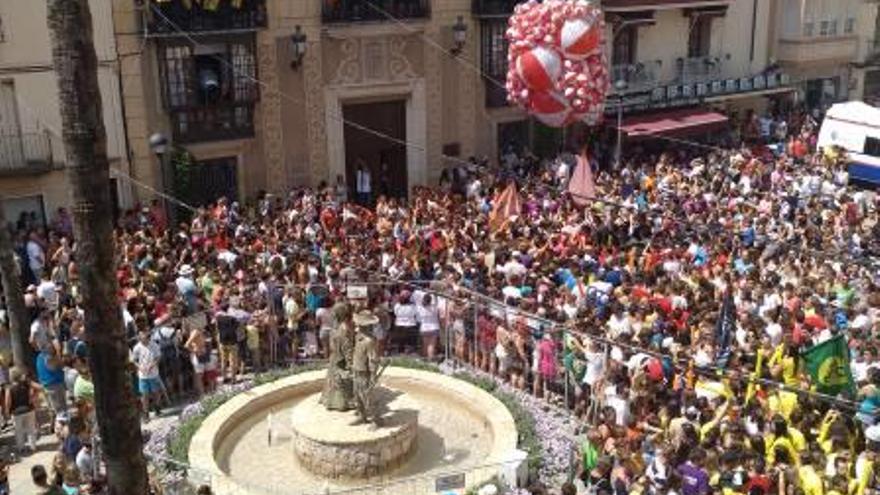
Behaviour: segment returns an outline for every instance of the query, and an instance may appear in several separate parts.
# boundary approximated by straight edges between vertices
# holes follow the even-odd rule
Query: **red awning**
[[[719,113],[698,109],[685,109],[630,117],[623,120],[621,130],[629,137],[646,137],[654,135],[691,135],[716,130],[724,126],[728,121],[727,117]]]

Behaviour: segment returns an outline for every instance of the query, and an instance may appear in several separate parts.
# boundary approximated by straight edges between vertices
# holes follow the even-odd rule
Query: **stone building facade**
[[[149,144],[150,135],[159,132],[192,157],[189,201],[204,204],[223,195],[247,200],[262,191],[278,194],[295,187],[332,183],[341,176],[353,191],[357,166],[372,170],[372,190],[404,195],[415,185],[436,183],[444,169],[474,155],[496,162],[504,149],[525,145],[551,151],[563,145],[565,133],[538,125],[522,111],[506,105],[503,87],[507,64],[504,31],[515,0],[143,0],[112,0],[116,41],[121,57],[122,98],[134,177],[156,189],[173,188],[173,174],[167,175]],[[794,88],[777,63],[777,52],[783,49],[775,38],[788,10],[782,0],[602,0],[608,22],[607,46],[613,79],[625,84],[610,96],[606,125],[616,126],[617,108],[622,108],[621,117],[661,122],[666,114],[765,109],[773,98],[789,97]]]
[[[7,0],[0,2],[0,195],[3,201],[7,221],[16,223],[23,213],[32,218],[35,225],[51,222],[58,207],[67,207],[71,200],[69,183],[63,169],[65,163],[56,77],[52,64],[49,32],[46,19],[46,3],[27,0]],[[98,61],[98,79],[103,102],[104,121],[115,196],[119,205],[131,204],[129,184],[124,178],[129,170],[120,88],[118,58],[114,36],[110,4],[102,0],[90,0],[93,17],[93,31]]]

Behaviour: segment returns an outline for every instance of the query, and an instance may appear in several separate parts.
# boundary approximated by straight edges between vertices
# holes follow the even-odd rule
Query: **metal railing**
[[[721,57],[707,56],[680,58],[676,60],[676,68],[679,81],[683,83],[694,82],[701,82],[713,79],[721,79],[723,62]]]
[[[478,17],[507,16],[511,15],[515,6],[516,5],[523,2],[523,0],[472,0],[472,14]]]
[[[612,84],[622,81],[625,82],[629,91],[638,90],[645,90],[653,88],[658,82],[661,65],[661,61],[654,61],[650,62],[640,62],[632,64],[619,64],[611,67],[611,78]]]
[[[430,14],[430,5],[429,0],[372,0],[368,1],[364,0],[323,0],[322,7],[322,22],[327,23],[341,23],[375,21],[388,21],[388,15],[392,16],[397,19],[413,19],[428,18]],[[370,3],[376,7],[371,7]]]
[[[182,143],[188,143],[248,138],[254,136],[254,103],[250,102],[223,104],[170,111],[175,139]]]
[[[50,137],[48,133],[18,133],[16,134],[0,134],[0,174],[35,173],[44,172],[52,167],[53,161]]]
[[[250,0],[237,4],[230,0],[222,0],[215,2],[198,2],[179,0],[149,0],[154,8],[158,9],[162,15],[155,14],[149,8],[146,12],[151,14],[146,21],[147,31],[151,34],[169,34],[176,33],[180,30],[187,31],[220,31],[253,30],[267,27],[267,21],[266,0]]]

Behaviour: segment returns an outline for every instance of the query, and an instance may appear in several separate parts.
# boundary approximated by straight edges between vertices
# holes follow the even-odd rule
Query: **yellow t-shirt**
[[[779,391],[778,393],[773,395],[769,398],[768,405],[769,409],[774,413],[777,413],[781,415],[787,420],[789,419],[793,411],[797,410],[798,404],[798,399],[796,394],[784,391]]]
[[[824,495],[822,480],[813,468],[814,467],[807,465],[809,466],[801,466],[798,470],[798,474],[800,486],[806,495]]]

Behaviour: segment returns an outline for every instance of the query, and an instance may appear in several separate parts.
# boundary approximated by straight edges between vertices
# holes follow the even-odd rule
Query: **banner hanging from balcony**
[[[508,60],[509,64],[506,86],[509,101],[522,107],[547,126],[562,127],[577,121],[583,121],[591,125],[598,123],[602,117],[609,88],[608,66],[604,48],[604,19],[601,11],[595,3],[588,0],[545,0],[542,4],[535,0],[516,5],[506,35],[509,42]]]

